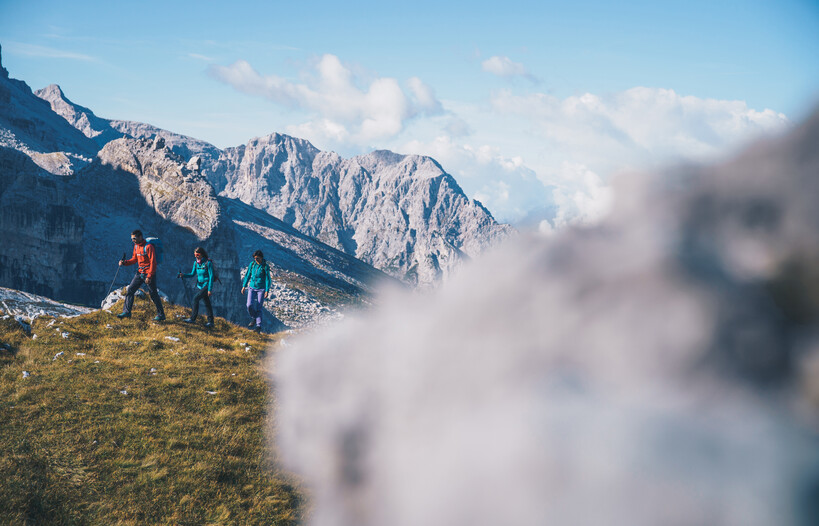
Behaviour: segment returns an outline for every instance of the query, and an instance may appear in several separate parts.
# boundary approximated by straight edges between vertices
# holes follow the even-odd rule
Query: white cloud
[[[464,190],[470,197],[478,200],[492,212],[496,219],[502,222],[514,222],[523,218],[530,210],[551,206],[553,199],[552,193],[554,187],[545,185],[539,181],[534,170],[527,166],[520,156],[506,157],[502,155],[499,148],[485,144],[476,146],[466,143],[456,142],[448,135],[440,135],[428,142],[413,140],[395,148],[399,153],[428,155],[439,161],[448,172],[454,175]]]
[[[296,81],[279,76],[258,74],[245,60],[226,66],[211,66],[210,74],[238,90],[296,110],[301,117],[285,129],[288,133],[309,139],[322,149],[336,149],[346,156],[373,148],[389,148],[401,153],[431,155],[455,176],[468,195],[481,200],[501,222],[525,221],[535,226],[543,220],[542,228],[593,222],[605,214],[611,204],[610,179],[619,172],[648,169],[685,160],[706,161],[729,153],[755,137],[778,132],[790,126],[786,116],[768,109],[759,111],[740,101],[707,99],[681,95],[673,90],[641,87],[605,95],[586,93],[563,98],[543,93],[521,93],[504,90],[492,94],[488,104],[468,104],[453,100],[440,101],[432,88],[415,76],[402,83],[393,78],[379,77],[366,80],[333,55],[323,55]],[[483,62],[484,69],[497,75],[528,76],[527,69],[505,57],[493,57]]]
[[[566,162],[561,165],[560,176],[565,182],[552,192],[557,209],[553,224],[558,227],[574,224],[591,224],[600,220],[610,211],[613,199],[612,189],[603,181],[601,177],[581,164]],[[542,232],[545,226],[540,224]]]
[[[408,80],[408,85],[416,101],[419,108],[423,111],[432,114],[441,113],[443,110],[441,104],[437,99],[432,88],[425,84],[422,80],[417,77],[413,77]]]
[[[527,78],[534,81],[535,77],[530,74],[522,63],[515,62],[505,56],[494,56],[481,62],[483,71],[502,77],[514,77],[518,76]]]
[[[518,118],[541,140],[545,140],[555,149],[562,151],[570,160],[583,163],[602,173],[686,159],[707,160],[735,148],[760,135],[782,131],[790,124],[784,115],[771,110],[757,111],[748,107],[745,102],[708,99],[680,95],[672,90],[638,87],[606,97],[586,93],[564,99],[540,93],[519,96],[505,90],[492,96],[493,107],[497,113]]]
[[[89,62],[99,62],[98,58],[88,55],[51,47],[21,43],[13,42],[7,42],[5,50],[11,54],[35,57],[65,59]]]
[[[196,53],[188,53],[186,57],[202,61],[210,63],[215,61],[213,58],[205,55],[203,55]]]
[[[493,94],[490,107],[445,102],[446,117],[438,120],[439,127],[422,129],[419,122],[406,132],[411,138],[390,146],[400,152],[431,155],[456,177],[467,194],[482,201],[499,220],[510,222],[524,221],[535,226],[544,219],[551,228],[574,223],[592,223],[605,215],[611,205],[610,179],[617,173],[651,168],[683,161],[705,161],[726,155],[759,136],[780,132],[790,125],[784,114],[768,110],[759,111],[748,107],[745,102],[708,99],[680,95],[672,90],[639,87],[606,96],[587,93],[564,98],[541,93],[518,95],[506,90]],[[469,130],[469,135],[453,133],[457,128]]]
[[[470,135],[474,131],[465,120],[455,115],[451,115],[447,123],[444,127],[444,129],[450,136],[459,137]]]
[[[408,80],[406,91],[396,79],[384,77],[372,80],[367,87],[362,88],[353,72],[334,55],[326,54],[319,59],[314,66],[314,71],[308,72],[303,83],[297,83],[275,75],[261,75],[248,62],[240,60],[229,66],[211,66],[209,72],[215,78],[230,85],[239,91],[252,95],[266,98],[281,105],[308,112],[311,118],[308,122],[288,128],[307,134],[307,138],[314,140],[342,141],[357,144],[366,144],[394,136],[401,132],[406,122],[419,115],[440,113],[442,109],[431,88],[415,77]]]

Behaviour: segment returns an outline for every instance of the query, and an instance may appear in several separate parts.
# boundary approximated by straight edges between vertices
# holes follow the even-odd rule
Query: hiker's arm
[[[194,276],[196,271],[196,264],[195,262],[192,266],[192,269],[190,273],[185,274],[181,274],[181,277],[184,278],[189,278]]]
[[[213,268],[212,264],[209,260],[207,263],[207,287],[208,295],[210,295],[212,290],[213,276]]]
[[[134,253],[130,259],[126,260],[121,260],[120,265],[125,266],[129,266],[135,264],[137,261],[136,251],[134,251]]]
[[[265,286],[265,291],[263,297],[265,298],[269,295],[270,281],[270,270],[267,264],[265,262],[264,267],[265,278],[264,282]]]

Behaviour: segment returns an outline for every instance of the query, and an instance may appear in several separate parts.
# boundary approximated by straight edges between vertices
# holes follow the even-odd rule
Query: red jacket
[[[155,250],[154,246],[143,241],[141,244],[134,245],[133,257],[127,260],[122,264],[125,266],[129,266],[138,263],[138,272],[147,274],[147,277],[154,278],[157,264],[156,263]]]

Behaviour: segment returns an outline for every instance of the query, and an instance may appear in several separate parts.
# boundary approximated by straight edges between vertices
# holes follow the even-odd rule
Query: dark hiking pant
[[[198,314],[200,298],[203,301],[206,309],[208,322],[213,322],[213,313],[211,301],[208,295],[207,287],[203,288],[198,290],[200,291],[193,297],[193,303],[191,316],[192,320],[196,318]]]
[[[126,291],[124,310],[124,312],[130,313],[131,312],[134,300],[134,295],[145,282],[147,274],[137,273],[128,287]],[[164,316],[164,310],[157,289],[156,280],[156,276],[147,285],[151,300],[152,300],[156,308],[158,315]]]

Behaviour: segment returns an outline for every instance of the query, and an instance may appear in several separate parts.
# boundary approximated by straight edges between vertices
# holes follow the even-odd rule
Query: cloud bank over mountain
[[[786,115],[768,109],[759,111],[740,101],[706,99],[678,94],[674,90],[639,87],[603,96],[589,93],[563,98],[543,93],[519,94],[507,88],[493,93],[487,105],[443,103],[470,133],[457,135],[448,130],[449,123],[440,118],[425,127],[413,126],[413,137],[394,149],[410,153],[427,152],[451,168],[467,192],[483,202],[497,217],[510,222],[519,221],[539,205],[552,207],[547,219],[552,226],[593,221],[604,214],[610,199],[609,187],[614,176],[625,172],[651,170],[665,163],[715,160],[758,138],[782,133],[791,126]],[[541,185],[531,185],[533,176]]]
[[[394,136],[402,131],[407,121],[421,114],[440,114],[441,106],[430,87],[417,77],[411,77],[403,87],[395,78],[381,77],[373,79],[364,87],[352,70],[343,64],[337,56],[326,53],[314,63],[312,69],[304,72],[304,81],[299,83],[274,75],[261,75],[247,61],[239,60],[229,66],[212,65],[208,71],[212,77],[250,95],[261,96],[279,104],[307,111],[313,116],[310,121],[293,127],[287,131],[297,135],[308,136],[324,136],[340,142],[365,143]]]
[[[609,210],[611,179],[619,173],[651,169],[668,162],[713,160],[759,137],[781,133],[791,125],[784,114],[768,109],[756,110],[743,101],[711,99],[682,94],[670,89],[640,86],[612,93],[582,93],[561,97],[537,89],[538,80],[525,64],[497,54],[479,62],[481,71],[505,79],[506,85],[478,100],[439,99],[434,88],[415,75],[404,82],[374,73],[363,73],[361,67],[343,62],[337,55],[324,54],[299,71],[298,81],[272,74],[261,74],[248,62],[241,59],[228,66],[210,65],[209,76],[249,95],[260,97],[295,112],[296,123],[286,126],[287,133],[310,140],[320,148],[358,154],[377,147],[408,154],[429,155],[438,159],[461,181],[466,194],[483,202],[502,222],[524,222],[550,229],[569,224],[595,222]],[[534,82],[514,85],[514,79],[527,79]]]

